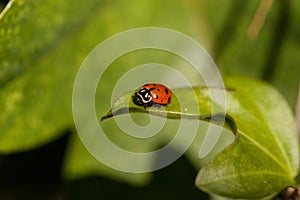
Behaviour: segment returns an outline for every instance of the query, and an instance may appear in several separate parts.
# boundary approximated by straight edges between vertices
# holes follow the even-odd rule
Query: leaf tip
[[[100,118],[100,121],[103,121],[112,117],[113,117],[113,114],[111,110],[109,112],[104,115]]]

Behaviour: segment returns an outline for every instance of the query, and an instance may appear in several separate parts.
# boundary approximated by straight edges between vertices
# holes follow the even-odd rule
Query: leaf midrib
[[[256,140],[250,137],[242,131],[239,128],[239,134],[243,135],[243,136],[260,149],[280,166],[283,170],[287,172],[288,176],[291,177],[291,162],[286,153],[285,149],[283,148],[282,147],[281,142],[276,139],[275,135],[271,131],[269,123],[264,116],[264,115],[259,108],[259,107],[255,101],[252,101],[251,105],[247,105],[254,109],[255,107],[256,113],[255,118],[260,121],[261,121],[261,123],[266,125],[265,128],[267,128],[274,141],[276,145],[280,150],[281,155],[284,160],[284,162],[281,162],[281,161],[277,159],[277,157],[266,148],[263,147],[260,143],[256,142]],[[241,94],[245,97],[249,98],[252,100],[253,100],[252,96],[248,94],[243,93],[239,93]],[[254,114],[249,113],[252,115]],[[285,163],[286,165],[282,164]]]
[[[288,156],[286,151],[283,147],[281,142],[277,138],[271,130],[269,121],[267,120],[265,116],[259,108],[259,107],[256,102],[257,101],[252,101],[254,105],[259,113],[259,117],[258,119],[263,122],[262,123],[266,125],[266,127],[274,140],[277,147],[280,151],[281,155],[284,160],[284,162],[279,162],[281,161],[277,159],[277,157],[268,150],[262,146],[261,147],[260,143],[255,142],[255,140],[250,137],[246,136],[246,134],[242,134],[246,137],[244,138],[251,139],[251,141],[253,144],[257,144],[257,147],[261,148],[263,152],[264,152],[268,155],[287,172],[287,173],[291,178],[292,169],[292,165],[291,161]],[[246,95],[253,100],[252,96]],[[283,165],[283,163],[286,163],[286,165]]]
[[[270,152],[267,148],[263,147],[260,143],[256,142],[253,138],[249,137],[248,135],[243,132],[239,130],[239,134],[241,135],[248,140],[254,145],[258,148],[264,153],[268,156],[276,163],[277,163],[277,165],[281,167],[289,176],[290,178],[290,172],[288,168],[286,167],[288,166],[283,165],[283,163],[279,161],[275,155]]]

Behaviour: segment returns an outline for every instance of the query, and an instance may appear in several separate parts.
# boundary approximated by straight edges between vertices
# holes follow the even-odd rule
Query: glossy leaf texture
[[[261,82],[238,78],[227,80],[226,84],[236,89],[236,93],[227,96],[227,100],[228,108],[227,113],[233,117],[237,126],[238,138],[235,144],[228,147],[222,152],[210,163],[202,168],[197,177],[196,183],[198,187],[210,193],[233,198],[250,198],[254,199],[266,197],[277,193],[288,186],[295,185],[294,179],[297,174],[299,164],[298,143],[293,116],[289,106],[281,95],[271,86]]]
[[[226,148],[207,164],[202,167],[197,177],[196,182],[197,187],[211,194],[229,198],[250,199],[254,199],[267,198],[275,195],[288,186],[292,186],[296,184],[294,179],[297,174],[299,162],[298,143],[295,125],[292,113],[289,106],[279,92],[271,86],[263,82],[246,78],[228,78],[225,82],[226,88],[226,115],[224,114],[225,108],[218,107],[218,103],[212,101],[207,93],[205,88],[190,88],[174,89],[173,91],[176,95],[169,105],[164,107],[153,107],[145,109],[140,106],[136,106],[132,101],[132,92],[127,93],[117,99],[111,111],[106,115],[102,119],[129,112],[137,112],[148,113],[156,115],[164,115],[169,118],[193,117],[197,116],[201,120],[207,120],[211,116],[216,116],[222,112],[226,120],[225,126],[232,131],[236,131],[236,141]],[[190,102],[196,101],[201,109],[196,109],[197,106],[186,108],[185,105],[194,105]],[[217,109],[210,111],[214,104],[216,104]],[[179,102],[177,99],[182,96],[186,97]],[[196,99],[192,99],[193,94],[196,94]],[[180,111],[185,109],[187,112]]]

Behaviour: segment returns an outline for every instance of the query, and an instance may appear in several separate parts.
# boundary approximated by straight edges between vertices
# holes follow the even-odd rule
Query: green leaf
[[[182,88],[173,90],[173,96],[170,103],[165,106],[156,104],[150,107],[145,107],[137,105],[133,102],[134,92],[132,91],[124,94],[116,100],[112,108],[108,113],[101,117],[100,121],[119,115],[129,113],[148,113],[159,116],[166,116],[167,118],[174,119],[186,118],[191,119],[197,119],[205,121],[211,121],[218,124],[226,121],[227,128],[229,128],[235,133],[235,125],[233,120],[230,116],[225,114],[224,108],[217,103],[219,102],[214,102],[211,100],[210,93],[212,91],[225,95],[227,93],[231,93],[235,92],[234,89],[228,88],[218,88],[196,87],[193,88]],[[179,100],[177,96],[181,98]]]
[[[73,132],[75,133],[71,135],[70,143],[72,144],[68,149],[66,153],[66,158],[64,161],[63,176],[69,180],[79,179],[85,177],[99,175],[112,179],[116,181],[125,181],[132,185],[140,186],[149,183],[152,178],[152,173],[127,173],[116,170],[109,167],[103,164],[91,155],[82,143],[77,133]],[[123,163],[136,164],[129,162],[124,158],[114,155],[115,157],[111,159],[117,159],[122,160]],[[126,143],[129,145],[128,140]],[[80,162],[77,160],[80,159]]]
[[[231,78],[226,81],[226,86],[233,89],[223,89],[213,88],[213,90],[226,91],[226,114],[224,114],[224,109],[218,103],[211,100],[208,94],[208,88],[199,87],[195,88],[189,88],[173,89],[174,96],[168,106],[157,106],[144,108],[140,106],[135,105],[132,100],[132,92],[127,93],[118,98],[110,111],[106,115],[102,117],[102,120],[121,114],[138,112],[139,113],[148,113],[174,119],[187,118],[205,120],[212,120],[212,122],[217,124],[220,116],[225,117],[225,126],[231,131],[236,132],[237,136],[235,142],[227,147],[210,162],[201,169],[197,177],[196,184],[199,188],[209,193],[230,198],[249,198],[256,199],[274,196],[287,186],[295,185],[294,178],[298,171],[299,158],[298,153],[298,144],[293,116],[288,105],[280,94],[271,86],[262,82],[244,78]],[[214,107],[213,111],[209,110]]]
[[[6,12],[1,15],[0,22],[0,110],[0,127],[1,131],[0,138],[0,153],[9,153],[27,150],[44,144],[52,140],[62,134],[64,130],[71,126],[73,122],[71,108],[71,101],[73,82],[77,70],[85,56],[93,46],[92,44],[98,42],[98,38],[92,35],[91,33],[100,34],[90,17],[96,17],[92,11],[99,12],[95,10],[100,9],[98,1],[89,1],[88,5],[85,1],[80,1],[75,4],[68,1],[53,2],[53,1],[29,1],[16,0],[11,2],[11,6]],[[86,34],[91,34],[89,38]]]
[[[226,85],[235,88],[236,92],[227,96],[227,104],[228,108],[227,113],[231,115],[234,119],[236,124],[238,134],[238,138],[235,143],[216,156],[214,160],[200,170],[196,180],[196,185],[201,189],[209,193],[231,198],[249,198],[256,199],[265,197],[276,194],[286,187],[296,185],[294,179],[298,171],[299,162],[298,143],[294,120],[290,108],[282,96],[271,86],[261,82],[240,78],[226,80]]]

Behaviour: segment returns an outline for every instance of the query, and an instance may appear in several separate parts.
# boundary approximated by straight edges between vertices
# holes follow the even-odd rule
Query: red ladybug
[[[144,106],[144,108],[152,106],[153,104],[162,105],[166,105],[170,103],[172,97],[172,93],[170,89],[167,87],[161,84],[153,83],[149,83],[151,84],[146,84],[143,86],[136,92],[135,93],[133,97],[133,100],[136,105]]]

